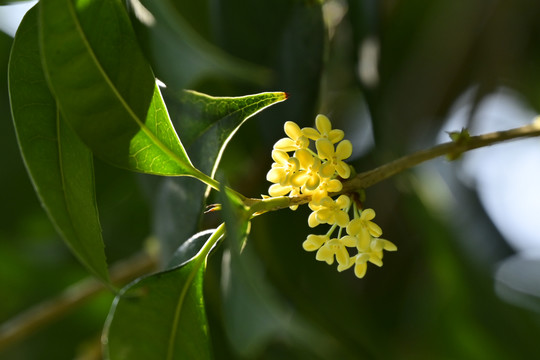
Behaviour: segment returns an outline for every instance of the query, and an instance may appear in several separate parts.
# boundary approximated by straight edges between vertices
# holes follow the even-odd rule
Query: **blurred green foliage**
[[[317,112],[325,112],[356,146],[366,150],[352,162],[358,171],[367,170],[416,149],[431,145],[454,100],[470,87],[478,88],[476,101],[501,86],[512,87],[540,111],[540,26],[538,19],[540,4],[523,0],[457,2],[440,0],[384,1],[345,1],[285,0],[266,2],[242,0],[170,1],[156,22],[189,29],[189,36],[177,29],[148,28],[132,17],[139,40],[158,77],[174,89],[188,88],[214,95],[236,96],[263,91],[287,91],[289,100],[259,114],[240,129],[227,148],[220,169],[232,187],[247,196],[256,197],[267,192],[266,174],[270,165],[272,144],[283,135],[283,123],[288,120],[310,127]],[[386,255],[384,268],[369,267],[365,280],[356,279],[351,272],[338,273],[303,250],[301,244],[309,232],[306,208],[270,213],[254,219],[245,254],[259,284],[255,296],[239,284],[238,296],[276,323],[259,322],[249,317],[231,324],[224,315],[232,299],[222,300],[220,285],[228,255],[220,248],[210,255],[205,288],[207,311],[215,358],[284,359],[502,359],[535,358],[540,351],[540,315],[504,302],[495,295],[493,273],[496,264],[513,253],[489,221],[474,192],[458,184],[453,200],[466,210],[475,235],[489,238],[489,256],[481,256],[467,244],[473,241],[471,228],[457,223],[453,215],[442,217],[422,198],[422,183],[414,173],[407,173],[368,189],[366,205],[375,208],[385,237],[396,243],[400,251]],[[4,156],[1,176],[0,245],[0,322],[53,295],[87,275],[61,242],[38,203],[19,154],[9,110],[6,70],[12,38],[0,33],[0,133],[0,151]],[[96,160],[97,195],[108,258],[111,263],[143,247],[144,239],[157,232],[159,199],[148,177],[122,171]],[[61,359],[92,354],[99,345],[99,336],[113,296],[108,294],[95,299],[68,316],[0,352],[1,359]],[[365,51],[366,39],[373,39],[379,56],[375,82],[368,83],[358,75],[361,63],[378,60]],[[254,345],[243,344],[232,336],[260,323],[267,325]],[[371,125],[376,145],[367,149],[358,139],[369,142]],[[200,228],[215,226],[215,218],[206,216]],[[154,47],[157,36],[164,43]],[[175,45],[182,44],[185,56]],[[452,164],[440,162],[451,170]]]

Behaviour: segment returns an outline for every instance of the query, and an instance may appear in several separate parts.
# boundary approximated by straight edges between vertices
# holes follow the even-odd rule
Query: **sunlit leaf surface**
[[[214,175],[226,146],[233,135],[244,122],[259,112],[286,99],[287,95],[282,92],[271,92],[239,97],[214,97],[193,91],[169,92],[165,89],[164,93],[169,107],[173,123],[187,149],[193,162],[198,169],[205,173]],[[165,261],[180,244],[198,230],[198,224],[204,205],[205,185],[190,178],[168,178],[161,181],[155,203],[155,223],[154,228],[162,245],[163,255]]]
[[[37,9],[33,8],[27,14],[18,30],[11,54],[9,74],[12,113],[22,155],[36,191],[49,216],[68,245],[80,261],[102,280],[108,281],[108,274],[95,196],[93,161],[91,152],[68,126],[61,115],[56,103],[47,86],[39,57],[37,18]]]
[[[151,69],[139,49],[123,5],[117,0],[76,1],[66,0],[48,0],[40,3],[40,43],[47,80],[57,99],[62,113],[77,133],[96,155],[117,166],[135,171],[163,175],[197,175],[172,126]]]

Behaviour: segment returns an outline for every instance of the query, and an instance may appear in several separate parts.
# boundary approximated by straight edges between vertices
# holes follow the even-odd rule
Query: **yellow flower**
[[[327,193],[337,192],[341,191],[343,187],[342,183],[337,179],[324,178],[320,178],[320,183],[318,187],[312,191],[306,191],[305,193],[312,196],[311,203],[315,204],[319,204],[321,199],[329,195]]]
[[[349,254],[346,248],[340,240],[341,239],[332,239],[324,243],[324,245],[319,248],[316,255],[316,259],[320,261],[324,261],[329,265],[333,264],[335,258],[340,266],[347,266],[349,263]]]
[[[344,131],[337,129],[332,129],[332,125],[329,119],[324,115],[320,114],[315,118],[316,129],[308,127],[302,129],[303,134],[310,139],[315,140],[322,138],[328,139],[333,144],[334,144],[342,140],[344,136]]]
[[[293,186],[300,187],[304,187],[308,190],[312,190],[316,189],[319,185],[320,181],[319,170],[321,163],[319,159],[313,156],[310,152],[305,149],[300,149],[295,152],[295,158],[299,159],[300,166],[300,170],[291,176],[290,182]]]
[[[358,236],[361,241],[369,241],[373,237],[377,238],[382,235],[382,229],[378,225],[371,221],[376,215],[374,209],[366,209],[361,212],[360,216],[352,220],[347,226],[347,232],[349,235]]]
[[[310,227],[314,227],[320,224],[326,223],[332,225],[336,224],[341,227],[346,227],[349,221],[349,217],[347,212],[342,210],[348,210],[350,206],[350,199],[347,195],[342,195],[334,201],[328,196],[322,198],[318,204],[314,204],[310,203],[309,206],[313,211],[308,218],[308,224]]]
[[[325,235],[317,235],[309,234],[307,238],[303,243],[303,248],[307,251],[314,251],[319,249],[325,242],[329,241],[329,237]]]
[[[332,177],[336,171],[344,180],[350,176],[350,166],[342,160],[349,158],[352,153],[352,145],[350,141],[344,140],[339,143],[335,149],[330,140],[322,138],[316,141],[316,146],[319,157],[323,160],[328,160],[321,167],[320,174],[324,177]]]
[[[385,239],[375,238],[374,237],[371,241],[370,245],[370,249],[376,252],[384,250],[389,251],[397,251],[397,246],[390,241]]]
[[[355,256],[354,263],[354,270],[355,276],[359,278],[363,278],[365,276],[367,269],[367,262],[369,259],[369,255],[365,254],[360,254],[359,252],[359,254]]]
[[[288,137],[289,138],[283,138],[279,140],[275,143],[274,148],[275,149],[281,150],[286,152],[291,151],[295,151],[299,149],[306,149],[309,145],[309,140],[303,133],[299,126],[295,123],[291,121],[287,121],[284,125],[284,130]]]
[[[274,159],[275,163],[272,164],[272,168],[267,174],[267,180],[273,183],[278,183],[283,186],[289,185],[289,180],[291,175],[295,173],[300,168],[300,164],[297,158],[289,156],[285,151],[277,150],[272,150],[272,158]]]
[[[286,195],[290,193],[293,189],[292,185],[287,185],[283,186],[278,183],[271,185],[268,192],[271,197],[285,196]]]

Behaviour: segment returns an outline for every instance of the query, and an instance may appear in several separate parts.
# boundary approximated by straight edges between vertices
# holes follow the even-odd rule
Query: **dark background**
[[[241,0],[170,1],[181,35],[157,34],[135,21],[134,26],[158,78],[173,89],[190,88],[213,95],[237,96],[266,91],[286,91],[291,98],[257,115],[240,129],[227,148],[220,169],[232,186],[246,196],[257,197],[268,191],[265,175],[270,166],[272,144],[283,136],[283,123],[288,120],[311,127],[317,113],[328,114],[335,127],[343,129],[356,148],[351,162],[359,173],[414,151],[433,145],[456,100],[469,90],[471,111],[465,122],[475,120],[475,108],[487,95],[509,88],[534,110],[540,109],[540,3],[522,0],[478,1],[421,0],[353,1],[277,0],[268,2]],[[218,249],[210,259],[206,287],[208,308],[216,357],[224,359],[239,357],[265,359],[328,358],[329,354],[352,359],[508,359],[535,358],[540,350],[538,284],[540,273],[534,265],[521,267],[513,279],[530,278],[529,287],[517,291],[507,284],[505,301],[495,277],[496,270],[517,251],[501,236],[484,209],[474,186],[460,181],[461,162],[436,159],[420,171],[408,171],[368,189],[366,205],[375,209],[385,237],[395,243],[400,251],[386,254],[382,269],[369,264],[365,279],[356,279],[352,271],[339,273],[303,250],[301,245],[311,230],[307,225],[308,208],[279,211],[254,219],[247,249],[253,258],[271,300],[241,299],[263,314],[261,324],[246,315],[245,329],[266,327],[250,346],[226,332],[219,293],[222,253]],[[2,155],[0,220],[0,322],[8,319],[21,311],[52,296],[87,275],[76,261],[51,226],[33,191],[18,150],[10,114],[7,87],[7,65],[12,38],[0,32],[0,151]],[[97,195],[108,258],[111,263],[139,250],[153,231],[153,196],[142,176],[120,171],[96,160]],[[0,353],[0,359],[93,359],[112,295],[105,294]],[[359,76],[359,66],[376,65],[367,75]],[[436,175],[438,187],[433,187],[427,174]],[[157,37],[165,46],[153,47]],[[369,44],[378,56],[370,57]],[[523,198],[533,189],[523,189]],[[539,214],[529,214],[532,222]]]

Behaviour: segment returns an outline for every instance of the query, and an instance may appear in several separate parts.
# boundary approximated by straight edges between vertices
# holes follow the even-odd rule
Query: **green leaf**
[[[116,360],[123,359],[135,360],[158,359],[212,359],[212,354],[203,296],[203,280],[207,257],[211,249],[223,234],[224,226],[222,225],[212,233],[211,237],[194,235],[193,241],[197,244],[203,243],[202,247],[194,257],[169,270],[136,280],[122,290],[114,302],[105,327],[106,350],[108,358]],[[182,256],[178,256],[177,261],[185,260]]]
[[[12,113],[20,149],[35,189],[44,207],[55,226],[73,252],[86,267],[102,280],[108,281],[108,273],[95,196],[93,161],[91,153],[66,124],[59,113],[56,103],[47,86],[39,56],[37,17],[37,10],[34,6],[24,18],[17,32],[12,49],[9,66],[9,87]]]
[[[249,118],[272,105],[287,100],[287,94],[283,92],[268,92],[238,97],[214,97],[194,91],[183,91],[176,94],[177,103],[171,101],[171,117],[174,125],[192,156],[193,161],[199,169],[214,176],[222,154],[227,144],[239,127]]]
[[[168,103],[173,123],[192,158],[193,162],[197,168],[213,177],[219,164],[221,156],[228,142],[243,123],[254,115],[272,105],[285,100],[288,96],[282,92],[271,92],[239,97],[213,97],[193,91],[172,92],[165,89],[164,96]],[[189,178],[169,178],[162,179],[155,205],[155,217],[154,230],[162,245],[164,260],[185,240],[198,230],[198,223],[205,204],[206,186]]]
[[[151,62],[159,79],[163,81],[170,87],[177,89],[192,88],[197,82],[224,77],[260,84],[267,82],[270,77],[270,71],[263,67],[254,65],[238,58],[231,56],[200,35],[201,31],[208,37],[211,30],[204,24],[212,20],[208,5],[203,1],[173,1],[169,0],[153,1],[154,0],[129,1],[133,13],[134,26],[147,55]]]
[[[246,241],[250,232],[250,215],[253,210],[246,207],[234,197],[228,195],[223,189],[219,194],[226,227],[226,243],[229,249],[225,250],[222,263],[222,285],[224,326],[233,349],[243,358],[262,358],[265,347],[279,339],[287,339],[288,342],[303,346],[303,354],[310,354],[305,358],[319,358],[328,359],[332,358],[347,359],[357,358],[358,352],[353,355],[347,354],[340,346],[332,334],[318,330],[313,323],[291,308],[289,303],[282,298],[268,280],[260,260]],[[222,187],[225,181],[221,181]]]
[[[249,213],[247,209],[233,198],[227,196],[225,192],[221,190],[220,195],[227,232],[227,237],[226,241],[230,250],[224,253],[223,266],[230,270],[224,271],[222,280],[223,288],[224,325],[231,343],[236,352],[245,357],[256,357],[257,353],[261,351],[264,346],[280,329],[281,317],[276,315],[275,300],[274,296],[264,284],[262,269],[253,262],[253,254],[239,253],[247,240],[250,228]]]
[[[58,102],[63,115],[77,133],[96,155],[115,165],[127,169],[147,173],[163,175],[188,175],[197,177],[202,176],[192,165],[172,126],[151,69],[139,49],[127,15],[119,0],[46,0],[40,2],[40,43],[47,80]]]

